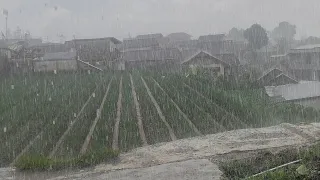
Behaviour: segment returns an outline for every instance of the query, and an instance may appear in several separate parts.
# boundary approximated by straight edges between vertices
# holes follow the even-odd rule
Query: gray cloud
[[[320,36],[320,4],[319,0],[267,0],[168,0],[71,0],[27,0],[14,0],[5,2],[0,1],[0,6],[9,9],[9,27],[12,29],[19,25],[22,29],[28,29],[36,36],[47,37],[55,40],[58,33],[62,33],[70,39],[74,35],[81,38],[88,37],[114,36],[120,38],[127,37],[130,32],[132,36],[143,33],[151,33],[160,32],[166,34],[171,32],[182,31],[188,32],[196,37],[202,34],[226,32],[233,27],[246,28],[255,23],[261,23],[266,29],[271,30],[281,21],[288,21],[297,25],[298,31],[297,38],[308,35]],[[0,17],[0,25],[4,24],[4,18]],[[55,6],[59,8],[55,12],[54,8]]]

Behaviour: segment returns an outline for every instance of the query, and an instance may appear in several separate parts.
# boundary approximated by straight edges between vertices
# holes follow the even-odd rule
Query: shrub
[[[108,149],[102,149],[102,150],[87,152],[87,153],[76,158],[70,159],[51,159],[42,155],[30,155],[21,157],[15,164],[15,167],[19,170],[24,171],[29,170],[33,171],[56,170],[60,170],[64,168],[82,168],[87,167],[98,164],[104,162],[108,162],[118,157],[119,155],[119,151],[116,151]]]

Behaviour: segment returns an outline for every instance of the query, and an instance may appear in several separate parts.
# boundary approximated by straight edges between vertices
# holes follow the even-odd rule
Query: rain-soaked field
[[[0,166],[6,166],[17,160],[20,156],[35,154],[39,154],[50,157],[75,157],[88,151],[104,148],[118,149],[123,152],[141,146],[230,130],[242,128],[269,126],[283,122],[295,123],[301,121],[317,121],[312,117],[303,117],[303,113],[292,113],[297,109],[277,108],[272,108],[261,89],[236,90],[225,90],[204,78],[190,77],[180,74],[143,73],[135,72],[110,73],[70,73],[47,74],[13,77],[2,79],[0,83]]]

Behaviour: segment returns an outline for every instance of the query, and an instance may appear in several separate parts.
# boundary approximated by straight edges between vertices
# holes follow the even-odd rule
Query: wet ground
[[[122,180],[126,179],[141,180],[148,179],[159,180],[172,178],[176,180],[185,179],[209,179],[220,178],[221,172],[215,162],[231,158],[243,158],[245,153],[254,152],[264,150],[274,150],[299,146],[311,143],[320,139],[320,123],[315,124],[303,125],[298,126],[287,124],[272,127],[257,129],[245,129],[232,131],[210,135],[181,140],[149,146],[139,148],[127,153],[120,155],[119,162],[113,165],[109,164],[102,164],[90,169],[68,171],[35,173],[30,172],[24,173],[12,171],[10,168],[0,169],[0,179],[34,180],[51,179],[49,180],[94,179],[98,180],[103,179],[117,179]]]

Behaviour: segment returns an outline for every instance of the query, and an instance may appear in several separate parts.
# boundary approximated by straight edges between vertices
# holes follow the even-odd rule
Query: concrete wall
[[[78,65],[76,60],[51,60],[49,61],[35,61],[34,64],[34,71],[37,72],[48,72],[56,70],[59,71],[69,71],[76,70],[78,69]]]

